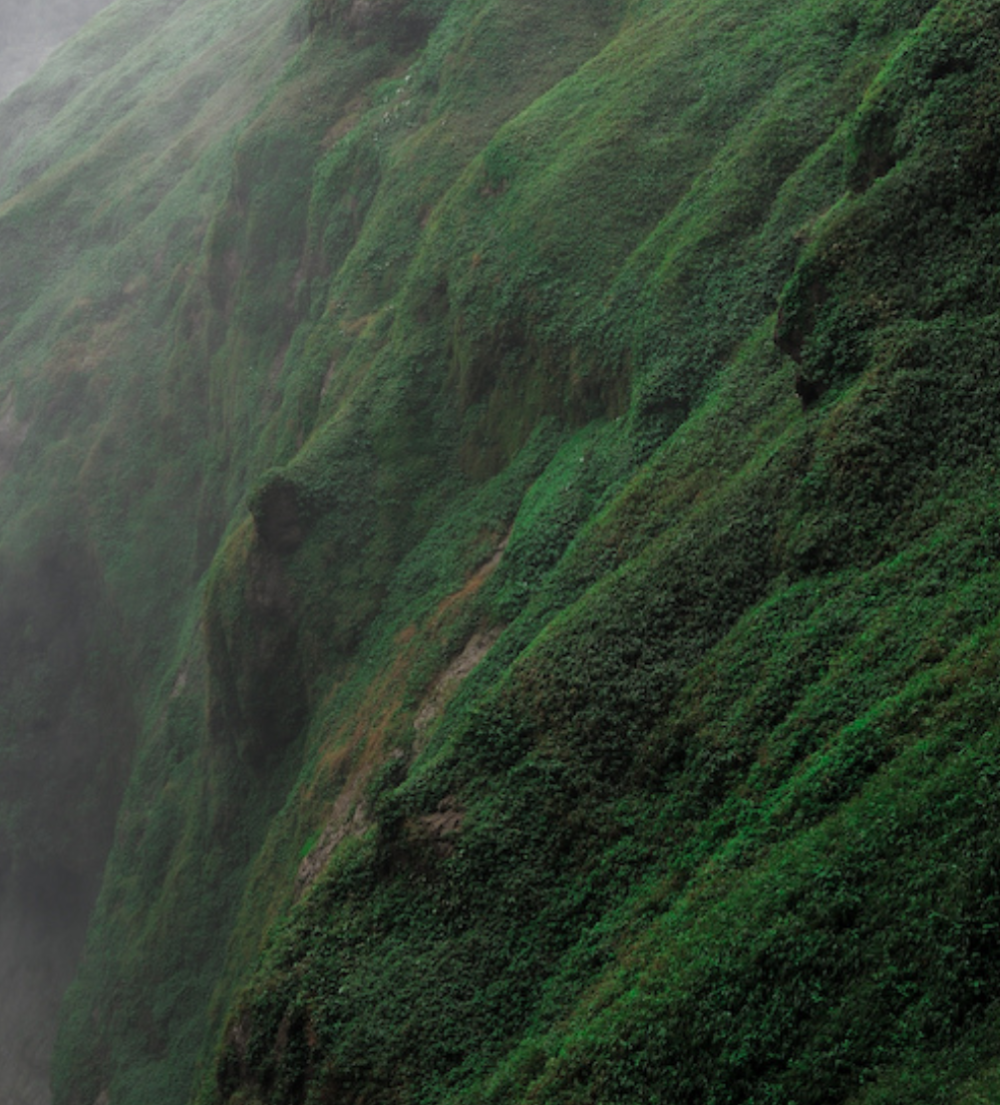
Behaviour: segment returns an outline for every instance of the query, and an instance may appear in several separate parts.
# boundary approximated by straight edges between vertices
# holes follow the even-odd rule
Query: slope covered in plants
[[[256,0],[119,0],[1,109],[0,610],[8,659],[0,676],[1,849],[12,878],[73,871],[88,903],[101,879],[81,967],[65,1001],[53,1075],[56,1103],[824,1102],[981,1101],[998,1092],[997,617],[997,123],[1000,14],[985,0],[586,0]]]

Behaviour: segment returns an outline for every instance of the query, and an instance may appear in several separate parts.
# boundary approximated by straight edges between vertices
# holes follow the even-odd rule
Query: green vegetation
[[[0,108],[0,859],[73,869],[98,896],[78,977],[66,998],[54,1067],[55,1105],[242,1105],[716,1102],[980,1102],[1000,1093],[995,937],[1000,929],[998,389],[997,228],[1000,14],[987,0],[310,0],[119,0]]]

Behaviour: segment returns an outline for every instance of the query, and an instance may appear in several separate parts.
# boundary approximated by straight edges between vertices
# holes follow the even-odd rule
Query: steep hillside
[[[64,1003],[53,1070],[55,1105],[598,1102],[971,1102],[1000,1095],[997,677],[1000,643],[997,258],[1000,11],[984,0],[242,0],[119,0],[0,108],[0,839],[3,906],[19,934],[62,892],[62,974],[46,976],[46,939],[11,938],[18,966],[55,1002],[92,905],[84,955]],[[52,1018],[40,1005],[26,1039],[44,1043]],[[5,991],[0,1024],[17,1016]]]

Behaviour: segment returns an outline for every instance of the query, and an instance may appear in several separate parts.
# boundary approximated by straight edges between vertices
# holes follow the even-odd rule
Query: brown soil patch
[[[425,837],[436,851],[443,855],[451,854],[454,846],[450,838],[458,834],[464,821],[466,811],[455,796],[450,795],[442,799],[434,813],[421,816],[417,820],[421,830],[421,835]]]
[[[361,835],[369,825],[360,796],[375,767],[387,758],[382,753],[386,732],[401,707],[407,672],[416,655],[415,649],[404,649],[389,668],[371,684],[360,705],[329,736],[330,747],[323,757],[320,773],[327,778],[346,775],[346,781],[337,797],[320,837],[300,864],[296,879],[295,896],[299,897],[325,869],[338,845],[349,835]]]
[[[443,615],[449,611],[452,607],[470,597],[478,591],[499,564],[509,541],[510,535],[508,532],[492,556],[474,571],[462,588],[443,600],[437,609],[435,621],[439,623]]]
[[[420,706],[414,719],[414,727],[418,734],[422,734],[432,722],[440,716],[462,682],[484,657],[503,632],[503,627],[494,627],[489,630],[475,633],[467,642],[462,651],[435,680]],[[492,556],[473,573],[461,589],[444,599],[440,604],[431,625],[432,630],[441,624],[445,617],[456,605],[460,604],[477,592],[499,564],[509,541],[509,532],[501,542]]]
[[[413,724],[418,733],[422,733],[431,723],[439,717],[459,686],[484,657],[502,633],[502,628],[496,628],[486,632],[474,634],[468,641],[460,654],[434,682],[418,711]]]
[[[438,836],[450,835],[459,829],[464,819],[465,810],[454,796],[448,796],[439,803],[438,810],[431,814],[423,815],[419,820],[429,831],[431,835]]]
[[[345,334],[351,337],[359,337],[366,329],[378,316],[380,312],[373,312],[371,313],[354,317],[350,319],[346,319],[341,322],[341,331]]]
[[[348,819],[348,807],[353,800],[356,786],[349,786],[337,799],[332,816],[314,846],[301,862],[297,873],[295,893],[296,899],[310,886],[325,868],[337,847],[349,835],[360,836],[368,826],[362,803],[358,803]]]
[[[395,638],[399,650],[392,663],[370,683],[361,702],[330,731],[319,774],[328,784],[336,778],[345,779],[318,840],[300,864],[296,880],[296,897],[302,894],[325,869],[338,845],[349,835],[360,835],[370,826],[360,796],[373,771],[390,756],[402,756],[401,751],[384,752],[386,735],[400,720],[408,674],[421,655],[423,641],[437,633],[453,608],[478,590],[499,563],[507,543],[505,538],[493,555],[474,572],[460,590],[447,597],[423,627],[407,626]],[[502,633],[502,626],[473,634],[445,670],[437,677],[417,711],[412,725],[420,735],[441,713],[462,682],[480,662]],[[455,800],[446,797],[436,812],[420,819],[421,829],[441,847],[450,850],[446,838],[459,831],[464,813]]]

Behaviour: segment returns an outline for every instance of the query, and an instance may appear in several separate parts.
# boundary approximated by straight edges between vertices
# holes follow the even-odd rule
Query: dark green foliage
[[[55,1072],[57,1105],[408,1103],[975,1101],[996,1093],[997,772],[997,270],[997,11],[983,0],[585,2],[333,0],[141,4],[120,3],[0,111],[5,202],[0,209],[0,719],[0,852],[28,861],[77,856],[73,836],[102,827],[79,864],[100,868],[116,803],[117,829],[79,978],[67,998]]]

